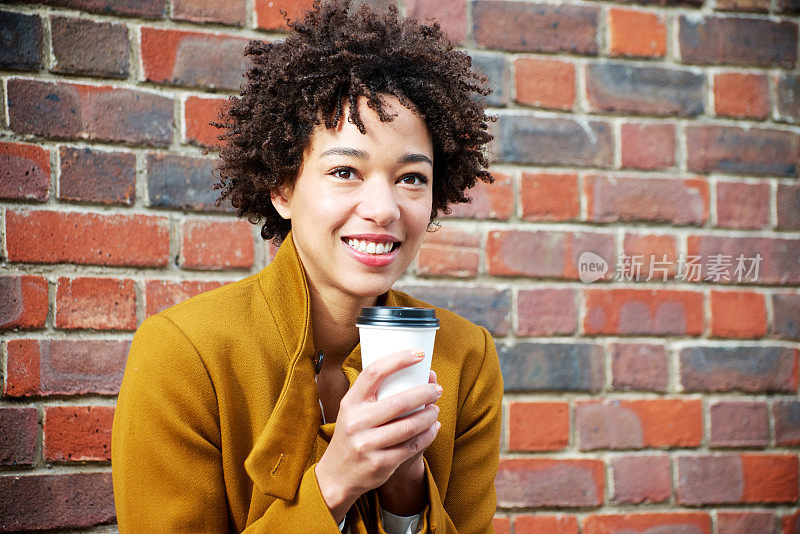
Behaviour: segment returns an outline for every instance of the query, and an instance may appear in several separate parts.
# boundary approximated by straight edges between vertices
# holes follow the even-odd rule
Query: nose
[[[400,209],[396,198],[394,189],[390,183],[386,180],[375,178],[366,180],[362,187],[361,195],[359,201],[357,213],[361,218],[375,222],[378,226],[385,227],[400,218]]]

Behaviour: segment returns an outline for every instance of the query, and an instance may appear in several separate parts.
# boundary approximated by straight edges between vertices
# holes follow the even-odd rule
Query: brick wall
[[[472,204],[457,207],[429,239],[399,287],[486,325],[496,337],[506,388],[496,524],[499,533],[798,533],[798,497],[800,290],[800,89],[797,0],[678,0],[526,2],[487,0],[405,0],[400,9],[411,15],[440,18],[450,36],[470,52],[494,84],[496,184],[476,187]],[[0,2],[0,240],[0,338],[0,529],[114,529],[109,443],[114,406],[132,333],[145,317],[196,293],[259,271],[271,257],[254,228],[213,204],[211,161],[200,149],[216,140],[208,121],[241,81],[243,45],[251,38],[280,39],[282,6],[293,16],[303,6],[284,0],[47,0],[37,3]],[[757,275],[736,277],[736,258],[762,258]],[[609,269],[594,283],[580,282],[589,265],[582,258]]]

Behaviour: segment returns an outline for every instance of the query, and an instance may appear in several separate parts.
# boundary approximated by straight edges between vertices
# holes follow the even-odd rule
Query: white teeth
[[[370,254],[384,254],[389,252],[393,249],[393,244],[389,242],[385,243],[378,243],[355,239],[350,238],[347,242],[349,246],[360,252]]]

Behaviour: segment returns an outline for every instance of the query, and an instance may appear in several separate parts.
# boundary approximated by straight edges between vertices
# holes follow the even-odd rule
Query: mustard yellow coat
[[[339,533],[338,527],[323,500],[314,472],[336,424],[322,425],[314,372],[308,289],[305,276],[290,233],[271,264],[256,275],[197,296],[145,320],[134,337],[115,413],[112,438],[112,473],[120,533],[199,532]],[[487,331],[450,312],[436,308],[441,325],[436,337],[432,367],[445,391],[439,401],[441,430],[424,454],[430,499],[421,520],[425,532],[450,533],[493,532],[492,519],[496,504],[494,480],[498,466],[502,379],[492,338]],[[376,491],[370,491],[351,508],[347,519],[354,533],[381,532]],[[380,299],[385,305],[432,307],[392,289]],[[343,370],[352,385],[362,367],[358,345],[344,362]]]

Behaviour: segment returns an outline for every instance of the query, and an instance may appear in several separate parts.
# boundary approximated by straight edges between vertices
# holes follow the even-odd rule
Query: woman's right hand
[[[330,443],[315,469],[317,480],[324,499],[337,523],[341,522],[350,506],[364,493],[382,485],[404,461],[424,450],[431,444],[438,431],[436,423],[439,409],[434,403],[441,395],[441,386],[432,382],[377,401],[377,390],[386,377],[399,370],[419,362],[422,358],[414,351],[403,351],[380,358],[361,372],[345,396],[341,400],[335,430]],[[423,405],[423,409],[396,421],[392,419]]]

